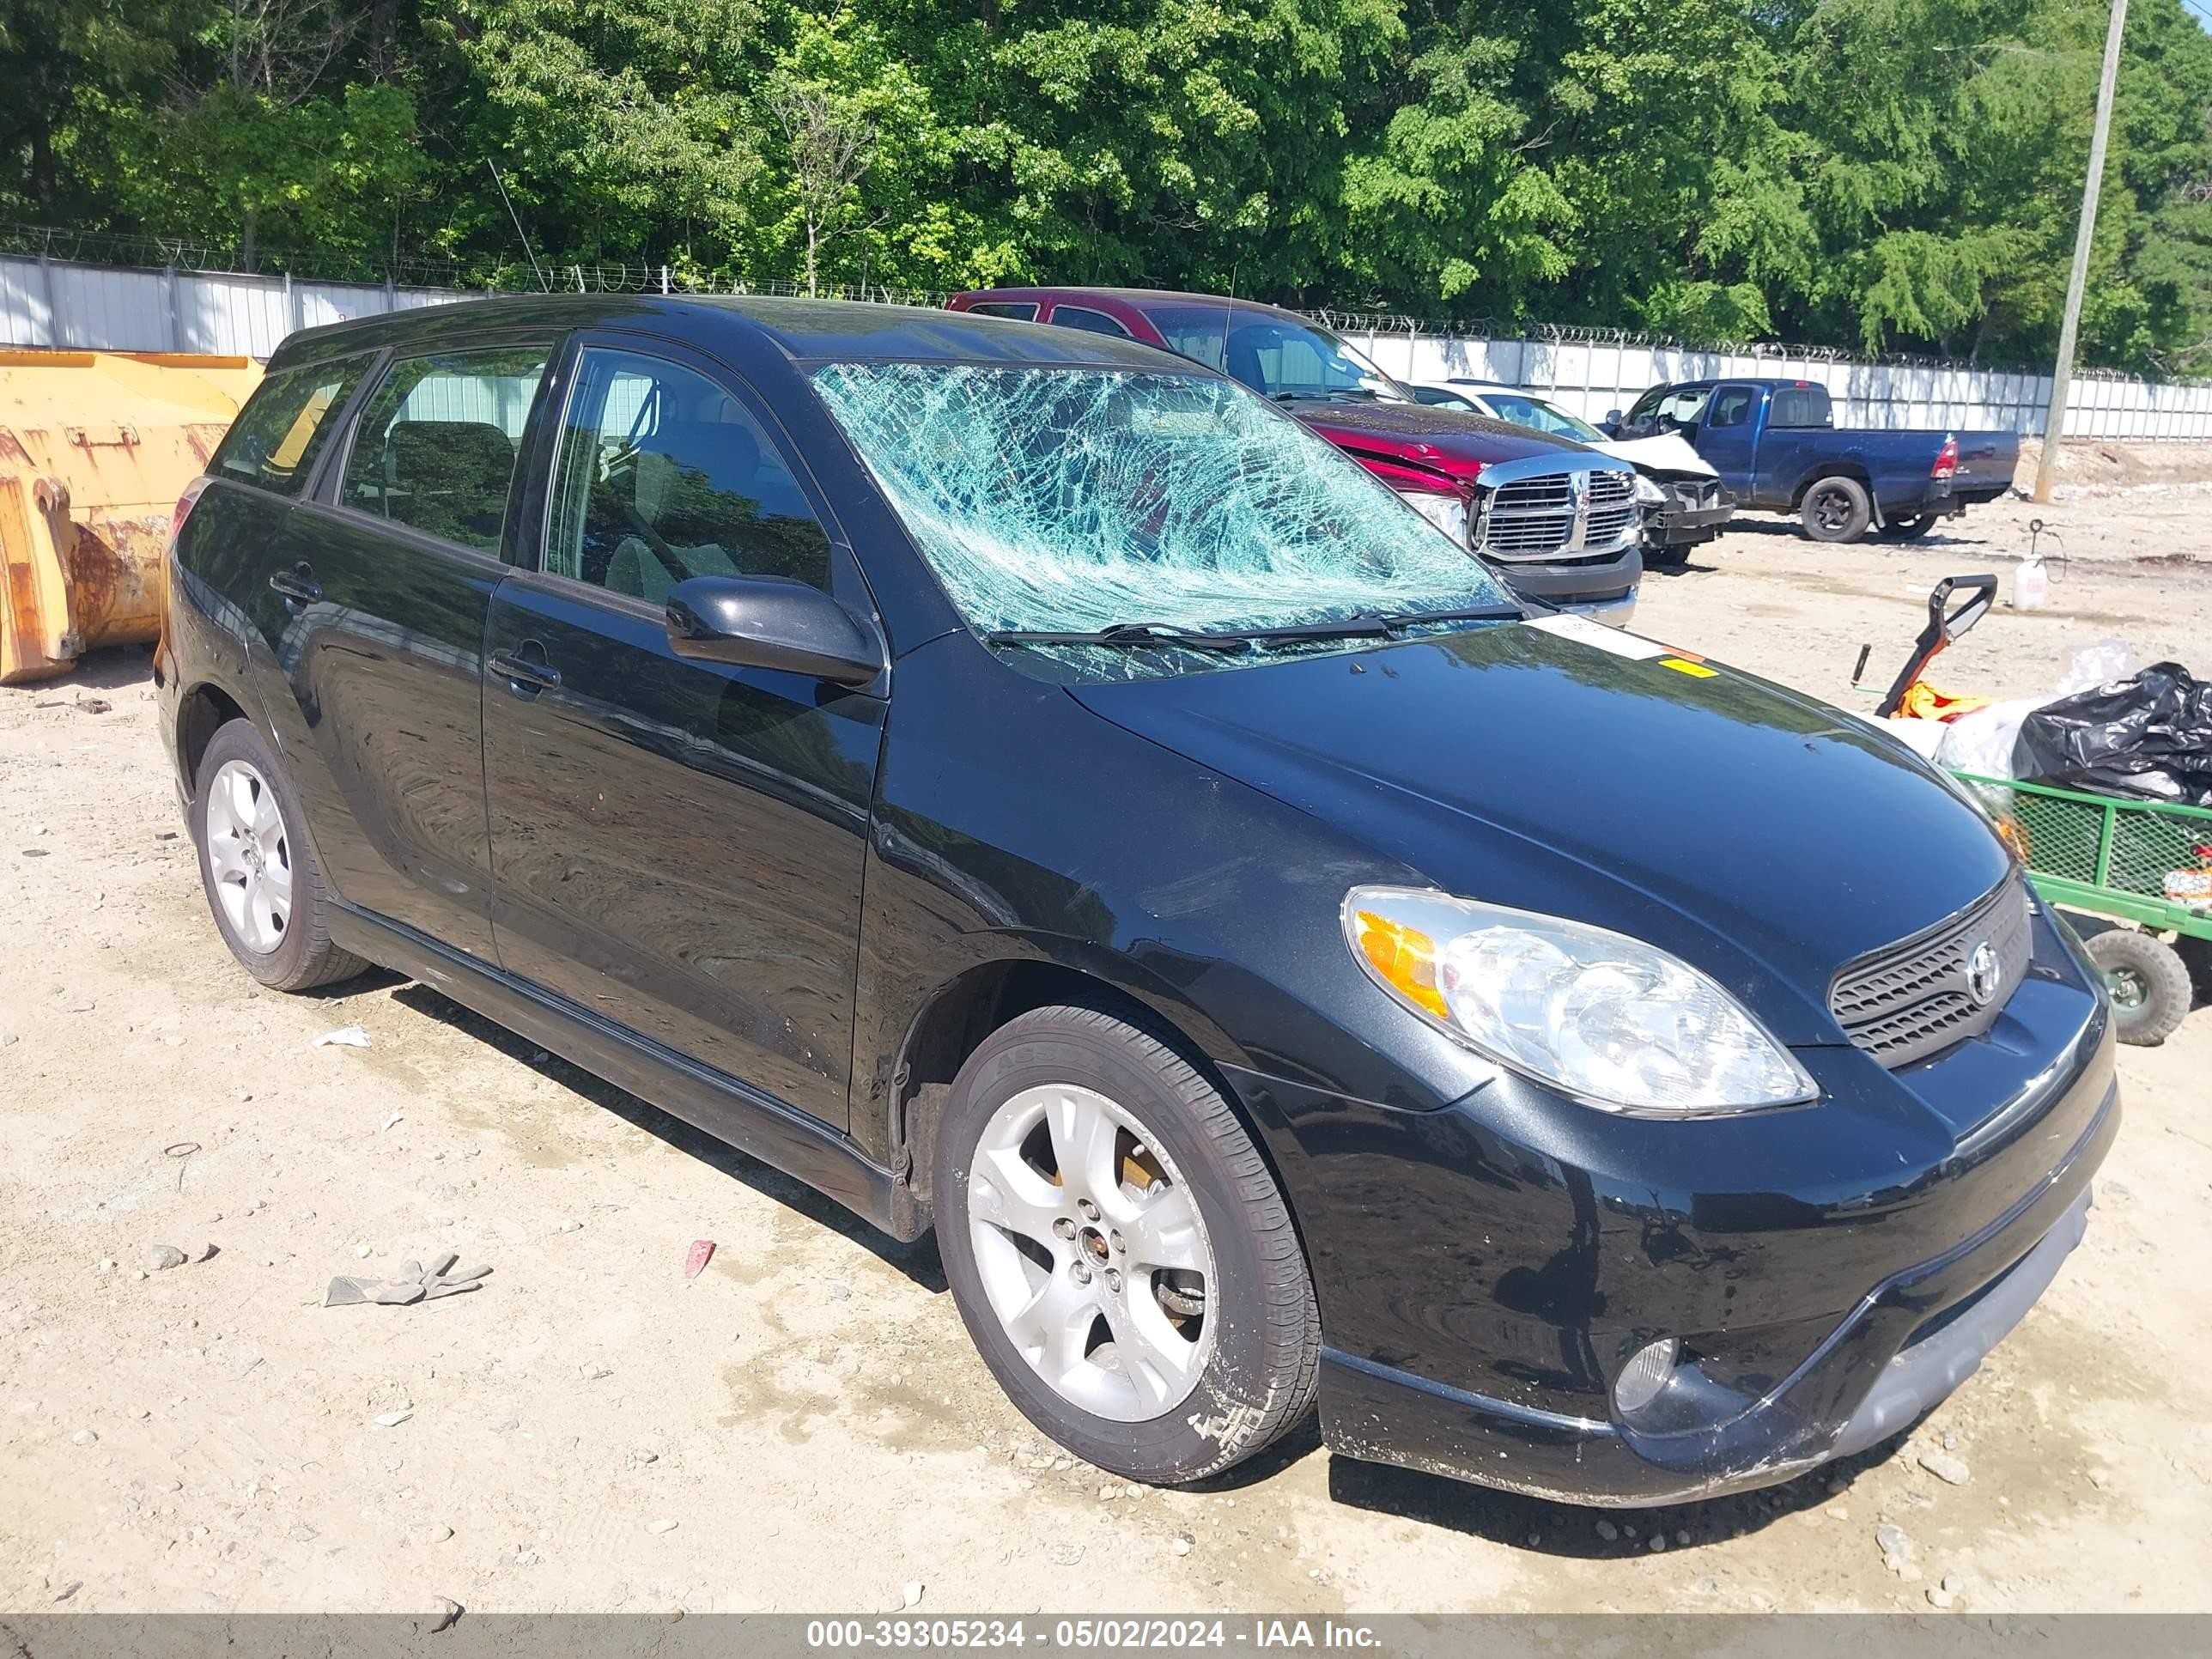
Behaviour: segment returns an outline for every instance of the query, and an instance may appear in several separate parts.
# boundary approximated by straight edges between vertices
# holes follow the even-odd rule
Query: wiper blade
[[[1118,623],[1097,630],[1077,631],[1001,630],[983,636],[991,644],[1039,646],[1094,646],[1133,647],[1176,647],[1206,650],[1243,650],[1251,643],[1249,635],[1236,632],[1206,632],[1143,623]]]
[[[1393,630],[1414,626],[1464,621],[1500,621],[1522,619],[1527,613],[1521,605],[1504,604],[1437,611],[1395,614],[1381,620]]]

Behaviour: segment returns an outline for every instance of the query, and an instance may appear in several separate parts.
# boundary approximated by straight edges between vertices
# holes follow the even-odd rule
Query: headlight
[[[1467,507],[1464,499],[1456,494],[1430,491],[1397,491],[1401,499],[1416,512],[1462,545],[1467,542]]]
[[[1353,952],[1376,982],[1424,1019],[1495,1060],[1606,1110],[1632,1115],[1695,1116],[1793,1104],[1815,1098],[1818,1088],[1797,1062],[1726,991],[1689,965],[1641,941],[1585,924],[1418,890],[1362,886],[1349,892],[1343,908],[1343,927]]]
[[[1636,479],[1635,495],[1637,501],[1647,507],[1657,507],[1665,505],[1668,499],[1668,492],[1654,480],[1647,476],[1638,473]]]

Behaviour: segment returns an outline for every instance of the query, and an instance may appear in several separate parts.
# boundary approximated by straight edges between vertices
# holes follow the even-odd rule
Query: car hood
[[[1664,434],[1639,439],[1613,440],[1591,446],[1644,469],[1662,474],[1717,477],[1717,470],[1696,452],[1690,443],[1677,434]]]
[[[1570,617],[1487,627],[1373,649],[1165,678],[1072,688],[1088,709],[1192,761],[1306,811],[1445,891],[1607,927],[1672,951],[1724,984],[1786,1042],[1808,1045],[1844,1041],[1826,1006],[1837,968],[1960,912],[2003,879],[2009,860],[1988,824],[1901,744],[1844,711],[1732,670],[1666,655],[1662,647]]]
[[[1595,453],[1583,446],[1544,435],[1488,416],[1413,403],[1346,402],[1293,404],[1285,407],[1304,425],[1341,449],[1396,459],[1465,480],[1475,477],[1483,466],[1546,455],[1589,457]]]

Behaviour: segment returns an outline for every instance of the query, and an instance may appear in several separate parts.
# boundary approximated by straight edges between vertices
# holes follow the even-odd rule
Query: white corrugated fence
[[[1537,392],[1593,422],[1628,405],[1647,387],[1668,381],[1734,376],[1788,376],[1818,382],[1829,389],[1843,424],[1928,429],[1995,428],[2039,435],[2050,390],[2048,375],[1926,362],[1869,362],[1785,347],[1704,349],[1562,332],[1508,338],[1437,331],[1382,319],[1328,318],[1388,372],[1413,380],[1488,380]],[[267,357],[292,330],[394,310],[484,297],[484,290],[291,279],[242,274],[101,265],[26,255],[0,255],[0,343],[18,347],[200,352]],[[2075,376],[2067,422],[2067,436],[2139,440],[2212,438],[2212,384],[2159,382],[2093,372]]]

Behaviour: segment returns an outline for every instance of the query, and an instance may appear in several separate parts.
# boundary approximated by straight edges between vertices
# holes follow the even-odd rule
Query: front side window
[[[544,559],[547,572],[659,605],[677,583],[697,575],[769,575],[796,579],[827,589],[830,580],[829,538],[782,456],[757,421],[726,390],[699,373],[662,359],[620,350],[592,349],[582,353],[561,438]]]
[[[284,495],[296,495],[333,427],[328,418],[352,393],[371,360],[365,356],[281,371],[266,378],[240,411],[210,462],[210,469]]]
[[[1175,302],[1144,305],[1142,311],[1173,350],[1226,374],[1261,395],[1280,401],[1413,401],[1414,396],[1342,339],[1319,327],[1231,304]]]
[[[520,441],[549,359],[549,348],[534,345],[446,352],[396,359],[368,398],[358,421],[340,487],[340,503],[484,553],[498,552]]]
[[[1329,444],[1237,387],[1211,375],[960,364],[837,363],[815,368],[812,381],[967,622],[977,631],[1087,632],[1131,623],[1205,632],[1292,627],[1364,616],[1425,615],[1508,603],[1486,568]],[[1101,672],[1173,672],[1156,653],[1146,662]]]

